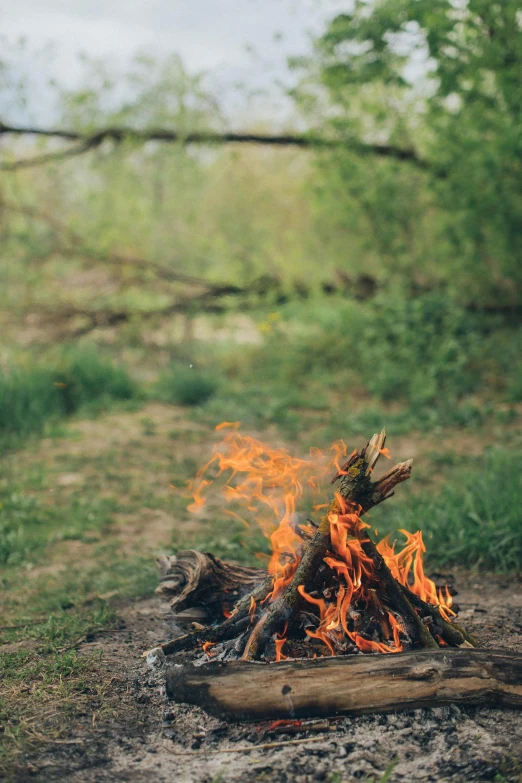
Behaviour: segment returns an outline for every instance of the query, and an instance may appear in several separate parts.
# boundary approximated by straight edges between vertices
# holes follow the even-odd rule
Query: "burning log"
[[[363,450],[353,453],[334,480],[340,479],[339,490],[322,520],[317,533],[307,549],[290,583],[279,600],[273,603],[254,629],[244,654],[245,659],[258,659],[262,656],[269,638],[284,625],[294,611],[298,611],[305,601],[304,593],[313,576],[331,548],[331,518],[346,514],[351,505],[351,514],[357,518],[389,497],[396,485],[410,477],[412,461],[397,465],[378,482],[372,482],[370,477],[384,447],[385,435],[384,429],[380,434],[374,436]],[[353,531],[360,542],[364,552],[374,562],[376,579],[380,590],[384,591],[394,606],[401,614],[410,638],[424,647],[438,647],[437,643],[428,631],[392,576],[382,557],[356,519]]]
[[[248,663],[242,662],[211,663],[196,668],[191,665],[170,667],[166,674],[167,693],[170,698],[196,705],[217,716],[256,720],[277,718],[322,717],[335,714],[356,715],[459,703],[467,705],[485,704],[522,708],[522,654],[489,650],[429,650],[392,655],[325,658],[281,662],[277,664]]]
[[[204,504],[203,491],[211,482],[205,476],[211,464],[218,461],[219,475],[230,469],[233,476],[224,489],[226,499],[245,499],[250,509],[256,498],[274,514],[282,514],[279,525],[270,534],[273,551],[268,572],[225,563],[210,555],[190,550],[160,562],[164,576],[159,591],[173,594],[172,605],[177,609],[203,605],[213,623],[161,646],[167,655],[202,647],[208,658],[218,654],[222,660],[241,655],[244,661],[273,660],[280,661],[289,656],[309,658],[326,654],[343,656],[363,652],[397,653],[401,651],[475,646],[474,640],[453,621],[452,596],[439,590],[424,574],[422,557],[424,550],[421,533],[404,533],[408,541],[400,553],[385,539],[375,545],[361,516],[393,495],[394,488],[411,476],[412,461],[401,462],[376,481],[371,478],[380,455],[388,456],[384,429],[340,465],[340,456],[347,456],[344,443],[337,444],[334,459],[338,488],[319,525],[298,525],[295,518],[295,503],[305,480],[311,488],[318,486],[314,462],[295,459],[283,450],[270,450],[256,440],[233,433],[226,436],[224,452],[218,452],[198,475],[191,510],[197,510]],[[231,597],[238,599],[230,616],[220,621],[230,608]]]

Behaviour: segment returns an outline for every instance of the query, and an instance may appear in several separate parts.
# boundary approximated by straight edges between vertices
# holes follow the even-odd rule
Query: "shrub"
[[[61,414],[62,408],[59,390],[53,383],[53,377],[52,373],[39,367],[32,367],[28,369],[14,368],[0,374],[0,432],[1,436],[10,435],[18,435],[23,436],[41,429],[45,421]]]
[[[364,373],[369,390],[384,399],[405,398],[418,403],[429,403],[446,399],[458,398],[475,389],[479,381],[479,376],[471,371],[471,362],[476,357],[481,346],[482,331],[476,316],[470,315],[444,293],[432,293],[410,299],[383,299],[367,309],[367,317],[363,323],[357,348],[359,363]]]
[[[155,390],[160,399],[166,402],[187,406],[194,406],[203,404],[217,392],[218,384],[216,378],[207,372],[188,365],[177,363],[172,365],[159,377]]]
[[[79,350],[74,350],[64,353],[61,357],[57,367],[53,372],[54,378],[53,384],[58,390],[62,407],[66,414],[70,414],[91,403],[101,404],[106,403],[110,400],[128,400],[138,396],[137,386],[123,367],[115,365],[108,358],[104,357],[93,347],[89,347]]]
[[[138,388],[123,368],[114,366],[112,362],[93,348],[74,348],[62,353],[56,358],[43,362],[35,362],[30,366],[15,366],[0,373],[0,439],[5,447],[30,434],[43,431],[46,424],[72,414],[89,405],[103,406],[112,400],[123,400],[138,397]]]
[[[406,400],[418,406],[435,403],[443,405],[465,396],[479,387],[485,367],[485,336],[489,327],[477,315],[467,312],[445,292],[433,292],[414,298],[380,296],[367,303],[332,300],[328,307],[309,308],[309,332],[292,335],[297,323],[291,320],[278,326],[278,331],[269,336],[264,346],[255,349],[251,358],[251,370],[260,380],[289,383],[302,387],[318,380],[324,385],[341,385],[345,388],[348,375],[357,385],[364,385],[370,393],[384,400]]]

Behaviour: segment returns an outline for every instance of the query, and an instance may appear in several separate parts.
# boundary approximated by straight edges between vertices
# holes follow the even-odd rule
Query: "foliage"
[[[114,400],[131,400],[139,394],[136,385],[124,369],[117,366],[92,347],[77,347],[62,350],[50,361],[48,357],[44,363],[27,354],[24,363],[12,366],[0,372],[0,443],[7,446],[32,433],[40,433],[46,425],[93,405],[99,408]]]
[[[418,415],[434,406],[442,410],[478,391],[487,392],[492,385],[506,397],[514,398],[519,380],[518,364],[514,359],[520,343],[520,329],[515,327],[500,331],[494,318],[488,321],[463,309],[456,299],[441,292],[435,292],[414,298],[379,296],[369,304],[337,300],[332,307],[319,302],[307,306],[308,323],[303,323],[298,305],[281,309],[282,319],[272,324],[263,344],[250,350],[237,351],[221,360],[230,376],[248,374],[256,381],[256,389],[279,388],[286,397],[288,405],[299,405],[298,395],[308,392],[308,403],[301,399],[301,405],[310,405],[313,398],[324,407],[329,402],[324,396],[324,390],[364,390],[375,400],[406,402]]]
[[[188,406],[193,406],[202,404],[215,394],[218,387],[217,379],[207,372],[195,367],[191,364],[176,363],[171,365],[167,370],[161,374],[155,386],[155,394],[163,401]]]
[[[78,310],[125,309],[136,327],[144,312],[164,305],[178,290],[132,259],[151,260],[172,271],[243,284],[265,273],[280,278],[291,296],[305,284],[315,292],[325,280],[353,281],[359,274],[372,275],[386,290],[411,292],[434,285],[458,292],[462,302],[520,303],[519,231],[521,219],[519,109],[520,21],[514,0],[492,6],[481,0],[458,6],[448,0],[377,0],[356,3],[353,12],[336,16],[307,63],[309,75],[295,95],[311,129],[346,142],[333,152],[269,151],[252,148],[196,150],[158,144],[107,143],[94,154],[37,169],[20,170],[6,175],[2,193],[3,262],[0,277],[16,315],[74,304]],[[86,62],[82,88],[54,87],[58,124],[88,131],[96,127],[129,125],[138,129],[165,126],[181,130],[222,130],[225,120],[203,74],[189,74],[177,56],[164,59],[141,55],[121,74],[101,62]],[[414,150],[418,162],[390,160],[365,154],[361,142]],[[4,156],[17,154],[17,142],[4,146]],[[195,291],[194,313],[201,308]],[[14,94],[23,87],[14,79]],[[120,262],[105,260],[111,252]]]
[[[352,143],[346,149],[323,159],[319,198],[326,200],[322,213],[331,212],[329,225],[367,224],[367,240],[390,265],[394,273],[405,267],[408,274],[441,272],[466,297],[491,298],[492,288],[504,299],[519,302],[521,288],[519,227],[522,217],[522,195],[519,163],[522,152],[520,82],[518,76],[522,63],[520,4],[514,0],[498,3],[478,0],[456,3],[451,0],[357,0],[352,11],[340,14],[332,21],[308,63],[309,76],[301,91],[301,101],[313,121]],[[422,166],[364,160],[357,152],[356,140],[387,142],[416,151]]]
[[[385,299],[366,311],[359,326],[361,336],[355,347],[356,361],[362,372],[370,392],[384,399],[405,399],[415,407],[429,403],[446,404],[476,389],[480,382],[480,372],[473,363],[483,350],[483,326],[479,320],[462,310],[459,305],[446,296],[438,294],[430,294],[412,299]],[[356,324],[352,323],[352,343],[354,336]],[[348,331],[341,327],[343,335]]]
[[[64,123],[74,128],[89,129],[103,126],[166,127],[170,125],[176,128],[181,134],[219,124],[220,113],[216,102],[205,87],[203,74],[190,74],[176,53],[160,60],[151,54],[142,53],[135,56],[126,72],[117,74],[107,68],[107,64],[101,60],[84,57],[84,88],[79,90],[57,89]]]

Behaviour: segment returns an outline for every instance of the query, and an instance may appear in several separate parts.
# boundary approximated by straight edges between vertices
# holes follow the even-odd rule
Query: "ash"
[[[384,715],[334,719],[319,722],[329,726],[316,733],[309,730],[314,722],[303,721],[303,731],[296,731],[294,726],[271,728],[271,722],[238,725],[223,723],[194,708],[180,705],[164,713],[163,737],[171,744],[168,758],[155,768],[155,779],[167,781],[174,757],[178,781],[209,783],[218,780],[231,783],[243,781],[276,781],[280,783],[312,783],[317,780],[344,783],[349,781],[378,782],[388,770],[390,781],[519,781],[521,768],[516,759],[522,759],[522,724],[519,712],[468,708],[464,710],[454,706]],[[214,754],[208,752],[247,746],[253,747],[250,752]],[[266,748],[262,744],[292,740],[292,745]],[[180,755],[189,748],[194,755]]]
[[[82,745],[56,745],[28,756],[20,780],[68,783],[173,783],[313,783],[321,780],[330,783],[379,783],[384,774],[389,783],[400,781],[470,783],[474,781],[518,782],[522,781],[522,711],[453,706],[387,714],[303,721],[301,725],[274,725],[270,721],[251,723],[223,722],[194,707],[167,701],[164,691],[164,661],[158,654],[143,658],[143,651],[172,636],[172,627],[157,598],[130,608],[123,629],[114,631],[83,647],[86,654],[101,651],[106,673],[114,682],[114,700],[106,709],[107,717],[92,727],[91,715],[86,715],[83,726],[74,728]],[[522,593],[519,582],[460,574],[458,578],[461,614],[469,630],[487,647],[522,650]],[[291,743],[266,748],[267,743]]]

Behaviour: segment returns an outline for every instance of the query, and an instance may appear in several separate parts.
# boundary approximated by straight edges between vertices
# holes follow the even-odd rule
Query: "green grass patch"
[[[30,357],[22,364],[18,364],[0,372],[0,450],[20,445],[27,436],[41,433],[64,418],[81,411],[88,413],[96,413],[114,401],[124,401],[135,400],[140,394],[137,386],[123,367],[117,366],[94,347],[70,348],[57,356],[48,358],[44,361],[35,361]]]
[[[390,532],[393,537],[398,529],[404,528],[411,532],[422,529],[426,546],[428,567],[455,565],[501,572],[520,569],[522,565],[522,528],[520,522],[520,509],[522,505],[522,486],[520,479],[522,468],[522,455],[493,449],[472,467],[465,468],[457,463],[452,466],[452,476],[434,486],[430,485],[420,493],[410,491],[406,499],[398,492],[396,498],[371,512],[372,525],[378,529],[380,535]]]
[[[5,643],[9,640],[24,643],[13,652],[5,652],[0,658],[0,723],[2,730],[0,741],[0,772],[8,776],[12,773],[16,760],[29,742],[31,746],[69,734],[71,719],[91,704],[94,696],[102,697],[104,688],[103,677],[99,671],[99,655],[80,655],[75,648],[81,640],[92,639],[96,635],[117,622],[116,613],[103,601],[96,601],[94,606],[80,608],[75,613],[59,612],[50,615],[43,623],[30,619],[25,628],[1,632],[0,642]]]
[[[71,720],[94,710],[99,714],[109,708],[110,686],[99,653],[87,654],[78,649],[83,642],[91,642],[108,630],[119,625],[118,606],[130,599],[150,595],[158,581],[152,557],[127,557],[106,548],[93,554],[91,566],[70,567],[54,576],[29,577],[19,567],[5,570],[2,582],[6,625],[0,629],[0,645],[4,645],[0,659],[0,772],[9,775],[24,749],[63,737],[70,737]]]
[[[45,493],[49,482],[45,473],[36,470],[33,475],[32,488],[40,491],[32,492],[30,478],[25,485],[19,481],[13,481],[12,474],[4,475],[0,480],[0,564],[11,565],[19,565],[37,561],[44,555],[47,545],[53,542],[72,540],[83,540],[90,534],[105,534],[110,528],[114,512],[120,507],[115,497],[99,497],[74,493],[66,505],[48,505]]]
[[[202,405],[214,395],[218,388],[218,381],[216,377],[207,371],[197,368],[191,364],[178,362],[172,364],[160,376],[152,391],[152,395],[164,402],[187,406],[193,406]]]

